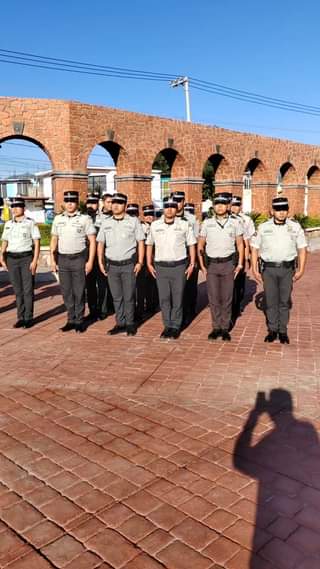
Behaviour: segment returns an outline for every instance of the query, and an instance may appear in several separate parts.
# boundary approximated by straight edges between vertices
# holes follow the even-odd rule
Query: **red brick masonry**
[[[319,147],[223,129],[217,127],[194,124],[76,102],[40,99],[23,99],[0,97],[0,142],[18,136],[33,141],[43,148],[51,160],[55,174],[54,181],[57,205],[61,202],[64,189],[78,188],[84,197],[87,190],[87,164],[89,156],[96,144],[100,144],[110,151],[117,163],[118,189],[128,192],[130,201],[148,203],[150,199],[152,165],[157,154],[164,149],[174,150],[176,158],[172,168],[172,186],[186,191],[188,199],[199,205],[201,200],[203,167],[210,156],[216,165],[215,177],[216,187],[242,194],[243,174],[248,168],[252,171],[253,191],[253,210],[266,212],[276,191],[278,174],[280,169],[282,173],[283,190],[290,199],[293,212],[303,212],[305,185],[309,185],[308,214],[320,215],[320,154]]]

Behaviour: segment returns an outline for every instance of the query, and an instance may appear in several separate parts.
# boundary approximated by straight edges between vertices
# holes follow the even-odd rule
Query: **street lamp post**
[[[187,122],[191,122],[190,98],[189,85],[189,79],[186,75],[185,77],[179,77],[176,79],[170,82],[171,87],[177,87],[183,85],[185,94],[186,112]]]

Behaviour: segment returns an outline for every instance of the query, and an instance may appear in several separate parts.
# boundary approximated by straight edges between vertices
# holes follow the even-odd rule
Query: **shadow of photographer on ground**
[[[252,550],[250,569],[264,569],[266,559],[271,562],[273,569],[282,569],[284,561],[277,563],[280,558],[281,542],[287,542],[296,552],[297,562],[292,565],[295,569],[301,566],[302,562],[319,563],[320,545],[320,501],[320,452],[318,435],[313,425],[306,421],[296,419],[293,414],[293,401],[289,391],[282,389],[272,389],[268,400],[263,392],[258,392],[255,405],[251,411],[234,447],[233,460],[235,468],[244,474],[258,481]],[[308,543],[307,532],[302,540],[295,534],[300,526],[307,527],[314,537],[318,532],[318,538],[312,546]],[[261,418],[267,412],[273,424],[270,431],[268,422],[264,420],[266,435],[253,434]],[[285,555],[285,545],[281,555]],[[310,523],[315,525],[311,529]],[[260,429],[264,427],[260,423]]]

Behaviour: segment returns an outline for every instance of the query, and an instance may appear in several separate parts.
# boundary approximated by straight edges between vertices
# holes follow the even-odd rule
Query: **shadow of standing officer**
[[[318,557],[320,553],[320,524],[311,529],[306,529],[311,509],[315,520],[320,517],[320,453],[318,435],[312,424],[306,421],[296,419],[293,414],[293,404],[290,392],[282,389],[273,389],[268,400],[263,392],[258,392],[255,406],[251,411],[234,447],[233,463],[236,469],[258,481],[255,521],[250,569],[261,569],[265,567],[266,558],[272,565],[273,569],[304,567],[304,563],[313,563]],[[262,413],[267,413],[274,423],[273,428],[255,444],[253,444],[254,430]],[[284,559],[278,562],[279,556],[285,557],[286,546],[284,542],[291,546],[293,553],[297,557],[290,564]],[[308,531],[314,535],[316,530],[319,535],[318,539],[311,546],[308,540]],[[298,536],[302,525],[305,536],[303,540]],[[314,511],[318,505],[318,512]]]

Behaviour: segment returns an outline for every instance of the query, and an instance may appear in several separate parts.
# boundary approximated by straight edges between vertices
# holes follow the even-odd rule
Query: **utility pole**
[[[185,94],[186,113],[187,121],[191,122],[190,98],[189,85],[189,79],[186,75],[185,77],[178,77],[177,79],[170,82],[171,87],[177,87],[183,85]]]

